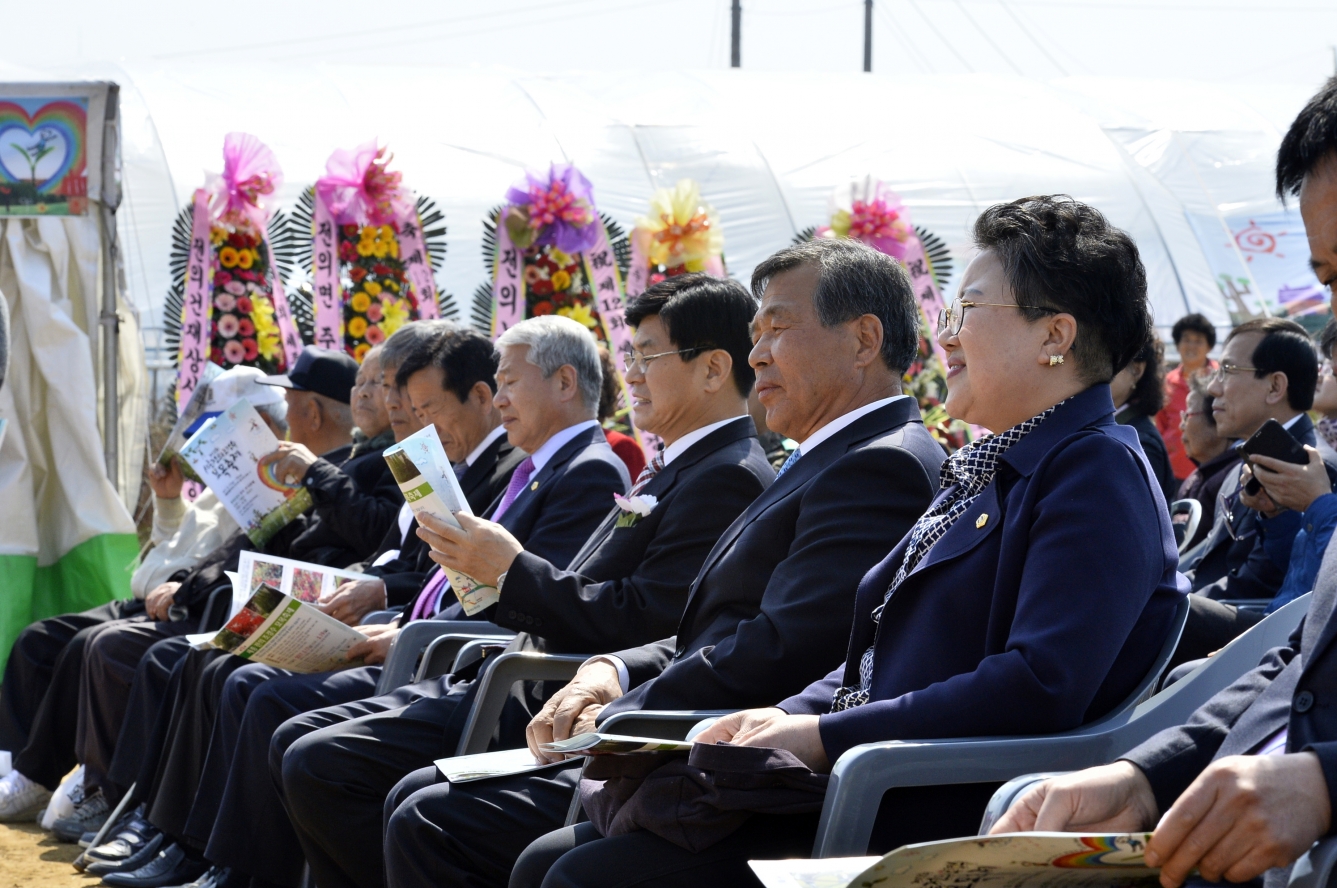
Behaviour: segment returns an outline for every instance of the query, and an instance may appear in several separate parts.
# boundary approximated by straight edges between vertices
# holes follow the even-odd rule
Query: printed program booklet
[[[249,402],[243,398],[217,416],[210,419],[181,447],[180,456],[211,489],[255,545],[261,546],[280,530],[313,505],[310,492],[300,484],[290,485],[275,476],[272,462],[261,471],[260,460],[276,450],[279,442]]]
[[[285,594],[265,583],[251,595],[245,604],[208,642],[212,646],[254,661],[299,673],[311,673],[332,671],[362,664],[360,660],[346,660],[345,653],[356,643],[367,638],[362,633],[329,616],[310,604]]]
[[[530,772],[549,767],[552,763],[537,763],[527,747],[520,749],[497,751],[443,758],[433,762],[439,771],[450,783],[462,783]]]
[[[693,744],[689,741],[678,741],[600,733],[583,733],[565,740],[541,745],[542,751],[578,755],[619,754],[672,751],[690,751]]]
[[[970,837],[902,846],[883,857],[834,858],[813,860],[749,861],[749,865],[766,888],[1129,888],[1158,886],[1159,869],[1148,866],[1142,856],[1150,834],[1094,835],[1067,833],[1015,833],[998,835]]]
[[[433,427],[429,425],[384,451],[384,456],[407,502],[414,513],[428,512],[447,523],[460,527],[453,512],[472,513],[458,480]],[[466,575],[448,568],[443,568],[452,590],[462,605],[466,614],[472,616],[499,601],[499,591],[493,586],[483,585]]]
[[[224,372],[219,365],[208,362],[188,401],[181,410],[157,459],[158,464],[167,465],[174,455],[178,455],[188,439],[190,430],[204,417],[207,422],[206,408],[209,406],[211,383]],[[184,460],[180,460],[179,465],[184,476],[198,483],[205,483]]]

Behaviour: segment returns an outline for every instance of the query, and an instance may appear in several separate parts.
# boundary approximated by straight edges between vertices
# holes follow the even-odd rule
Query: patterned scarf
[[[999,434],[980,438],[949,455],[940,468],[940,486],[948,493],[925,513],[911,529],[901,564],[882,601],[872,612],[874,623],[879,622],[884,608],[893,594],[939,540],[972,504],[994,478],[998,460],[1009,449],[1048,418],[1059,404]],[[867,704],[872,681],[874,646],[870,645],[860,660],[859,685],[839,688],[834,695],[832,712]]]

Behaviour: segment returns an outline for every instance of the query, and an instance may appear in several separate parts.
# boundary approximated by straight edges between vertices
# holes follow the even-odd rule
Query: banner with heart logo
[[[83,215],[88,209],[88,185],[86,167],[86,128],[88,98],[0,98],[0,216]]]

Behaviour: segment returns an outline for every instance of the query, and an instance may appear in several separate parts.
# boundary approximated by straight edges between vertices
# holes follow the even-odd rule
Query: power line
[[[978,24],[974,18],[967,10],[961,0],[956,0],[956,5],[974,27],[989,44],[1004,60],[1014,71],[1019,76],[1024,76],[1023,72],[982,27]]]
[[[997,0],[998,4],[1012,19],[1028,38],[1040,51],[1066,78],[1070,74],[1037,39],[1021,21],[1005,0]]]
[[[953,44],[949,42],[919,6],[917,0],[907,0],[910,4],[939,39],[952,53],[970,73],[976,73],[975,70],[961,53],[957,50]]]

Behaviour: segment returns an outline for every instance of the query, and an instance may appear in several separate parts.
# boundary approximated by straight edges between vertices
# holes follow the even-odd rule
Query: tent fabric
[[[106,475],[98,422],[98,398],[95,368],[100,258],[98,221],[93,216],[0,220],[0,291],[4,291],[11,310],[11,365],[0,395],[0,414],[10,422],[0,452],[0,582],[0,651],[6,655],[19,630],[35,619],[92,606],[129,595],[129,582],[138,550],[133,520]]]

